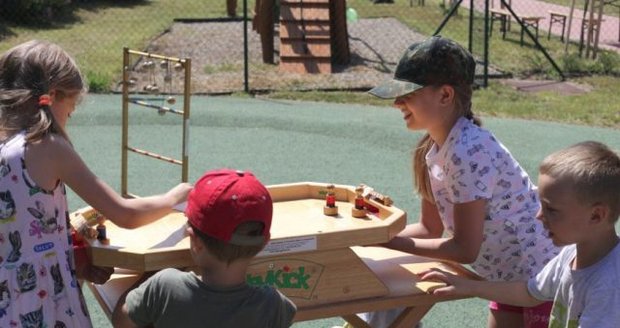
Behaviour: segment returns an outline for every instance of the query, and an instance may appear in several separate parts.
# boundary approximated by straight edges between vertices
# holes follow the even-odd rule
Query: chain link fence
[[[588,0],[516,0],[512,3],[507,0],[258,0],[0,0],[0,50],[4,51],[17,44],[33,38],[57,42],[75,56],[95,92],[120,91],[123,47],[166,56],[192,59],[191,92],[195,94],[214,94],[244,91],[259,92],[277,90],[365,90],[390,77],[401,55],[407,46],[438,32],[469,47],[479,62],[479,76],[498,77],[533,74],[557,76],[572,72],[618,73],[618,50],[620,46],[619,0],[596,0],[603,5],[599,22],[589,17]],[[135,69],[136,80],[154,80],[140,75],[144,70]],[[144,91],[146,86],[136,84],[133,91]]]

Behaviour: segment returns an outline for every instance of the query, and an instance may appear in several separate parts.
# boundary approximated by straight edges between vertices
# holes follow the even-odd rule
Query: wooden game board
[[[305,182],[270,186],[268,188],[274,202],[274,214],[271,231],[271,241],[255,260],[248,271],[248,282],[255,284],[269,284],[275,286],[294,301],[298,306],[324,304],[340,301],[388,295],[388,289],[350,247],[376,244],[389,241],[406,226],[406,213],[393,206],[385,206],[373,200],[366,200],[377,212],[368,214],[366,218],[352,218],[351,211],[355,197],[354,186],[336,185],[336,204],[339,208],[339,216],[325,216],[323,212],[327,184]],[[108,220],[106,224],[109,244],[104,244],[95,239],[87,239],[90,254],[93,264],[101,266],[109,266],[138,271],[153,271],[168,267],[187,268],[193,265],[188,249],[190,243],[183,233],[186,227],[186,218],[182,212],[174,211],[163,218],[151,224],[132,230],[121,229]],[[91,207],[76,211],[71,216],[72,222],[96,214]]]

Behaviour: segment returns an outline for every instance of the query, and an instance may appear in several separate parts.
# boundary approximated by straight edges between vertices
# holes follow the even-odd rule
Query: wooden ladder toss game
[[[128,151],[155,159],[181,166],[181,182],[188,182],[188,168],[189,164],[188,157],[191,78],[191,58],[183,59],[133,50],[125,47],[123,51],[122,112],[122,144],[121,193],[122,197],[135,197],[128,190]],[[133,147],[128,144],[129,124],[129,104],[154,109],[161,115],[170,113],[183,116],[182,154],[180,160]],[[164,106],[164,100],[172,106],[177,102],[173,95],[173,72],[183,71],[183,111],[177,110],[170,107]],[[149,94],[153,94],[159,97],[130,97],[130,87],[140,87],[139,81],[130,74],[135,71],[135,67],[148,74],[148,80],[146,85],[142,86],[142,90]],[[154,73],[157,68],[163,70],[163,94],[158,84]],[[141,61],[133,65],[130,63],[131,55],[141,56]],[[160,100],[161,104],[153,103]]]

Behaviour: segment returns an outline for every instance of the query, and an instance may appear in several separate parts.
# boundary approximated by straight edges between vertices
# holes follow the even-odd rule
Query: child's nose
[[[400,110],[401,109],[402,109],[404,105],[404,101],[399,97],[400,98],[396,98],[393,103],[392,106],[393,107]]]
[[[544,219],[543,212],[542,214],[542,209],[539,209],[536,214],[535,217],[537,219],[541,221],[545,220]]]

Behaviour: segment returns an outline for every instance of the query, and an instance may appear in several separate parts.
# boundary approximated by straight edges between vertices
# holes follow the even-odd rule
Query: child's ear
[[[192,227],[188,227],[186,230],[186,234],[189,236],[190,240],[190,249],[196,253],[200,251],[204,248],[204,245],[201,239],[194,232]]]
[[[608,218],[610,211],[609,207],[606,205],[601,203],[597,203],[592,206],[591,213],[590,222],[597,224],[609,222]]]
[[[445,84],[440,87],[440,94],[441,98],[440,99],[440,103],[443,105],[449,105],[453,103],[455,95],[455,91],[453,87],[451,85]]]
[[[54,89],[50,89],[48,93],[48,94],[50,97],[51,103],[54,103],[56,99],[55,100],[56,94],[56,90]]]

